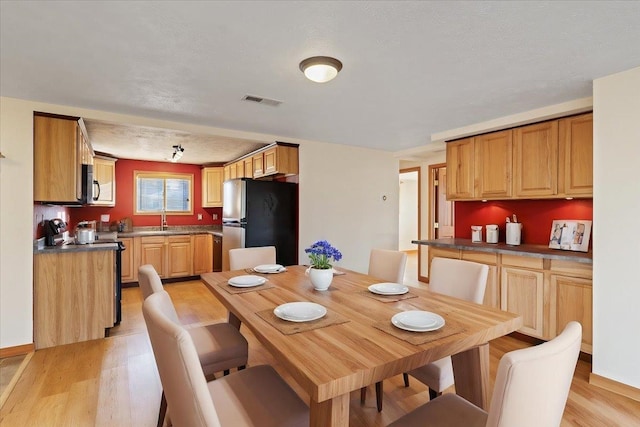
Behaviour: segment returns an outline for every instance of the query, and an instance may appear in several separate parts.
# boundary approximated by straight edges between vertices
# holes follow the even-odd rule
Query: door
[[[434,217],[432,228],[433,232],[431,236],[438,239],[443,238],[454,238],[454,202],[447,200],[447,169],[445,165],[434,165],[432,182],[434,196],[433,201],[434,205],[433,209]]]
[[[422,239],[420,222],[421,214],[421,192],[420,188],[421,176],[419,167],[400,169],[399,180],[399,233],[398,250],[407,252],[407,262],[405,270],[405,283],[417,285],[420,279],[420,262],[421,256],[424,246],[411,244],[411,240]]]

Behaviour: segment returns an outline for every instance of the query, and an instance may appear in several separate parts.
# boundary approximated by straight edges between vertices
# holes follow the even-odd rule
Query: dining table
[[[309,395],[310,426],[349,426],[350,393],[393,376],[407,372],[447,356],[451,356],[457,394],[486,410],[489,404],[489,341],[514,332],[523,325],[520,315],[429,291],[427,286],[408,286],[408,292],[398,295],[382,295],[370,292],[369,286],[385,281],[368,275],[340,268],[327,291],[316,291],[306,274],[307,266],[294,265],[274,274],[259,274],[249,270],[226,271],[201,274],[201,280],[228,310],[230,324],[246,326]],[[442,316],[445,325],[436,330],[423,332],[408,331],[391,323],[392,316],[411,310],[427,311]],[[283,304],[292,302],[309,302],[318,304],[326,309],[326,315],[310,322],[290,322],[275,315],[274,310]],[[228,280],[241,275],[256,275],[265,278],[264,283],[258,286],[239,288],[230,286]]]

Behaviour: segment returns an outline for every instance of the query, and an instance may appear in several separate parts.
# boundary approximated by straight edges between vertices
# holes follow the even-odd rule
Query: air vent
[[[244,101],[253,102],[274,107],[280,105],[283,101],[279,101],[252,95],[246,95],[241,99]]]

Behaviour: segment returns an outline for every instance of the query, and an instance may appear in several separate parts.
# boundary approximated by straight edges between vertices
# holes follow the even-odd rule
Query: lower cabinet
[[[59,253],[46,253],[34,255],[34,336],[35,349],[39,349],[95,339],[104,338],[106,328],[113,327],[115,320],[115,251],[111,250]]]
[[[193,235],[193,274],[197,275],[213,271],[213,250],[214,252],[213,243],[213,236],[209,234]]]
[[[484,301],[485,305],[520,314],[523,318],[523,327],[518,331],[524,334],[546,340],[552,339],[560,333],[569,321],[577,321],[582,324],[583,330],[582,352],[592,353],[592,265],[569,261],[539,258],[522,255],[501,254],[449,248],[429,247],[429,267],[434,257],[439,257],[468,260],[488,265],[489,269]]]
[[[138,241],[133,238],[118,238],[125,246],[125,250],[121,254],[121,277],[122,283],[126,283],[138,281],[137,280],[138,269],[136,267],[135,256],[137,252],[135,245]]]
[[[150,236],[148,237],[141,237],[139,246],[140,254],[140,262],[136,269],[143,265],[151,264],[156,271],[161,278],[166,278],[166,263],[167,253],[165,239],[167,238],[163,236]]]
[[[166,277],[171,278],[190,276],[193,275],[192,250],[191,236],[187,235],[183,236],[171,236],[167,237],[167,244]]]

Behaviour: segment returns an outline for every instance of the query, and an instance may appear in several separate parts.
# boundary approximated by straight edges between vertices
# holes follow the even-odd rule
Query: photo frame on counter
[[[549,248],[555,249],[584,252],[588,252],[590,237],[592,222],[591,220],[554,220],[552,224],[550,236]]]

